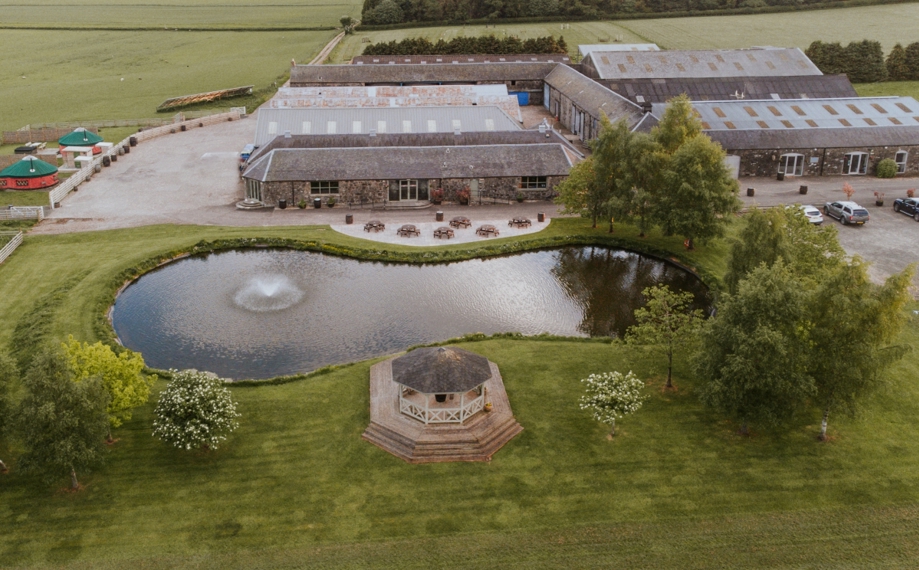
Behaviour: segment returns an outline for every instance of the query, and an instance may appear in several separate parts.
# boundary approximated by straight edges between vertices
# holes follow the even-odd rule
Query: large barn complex
[[[250,159],[245,175],[249,198],[268,204],[333,197],[347,201],[423,202],[429,199],[431,189],[468,189],[481,196],[508,197],[520,192],[531,198],[546,198],[580,156],[569,142],[586,143],[598,136],[601,118],[626,122],[631,130],[648,131],[657,124],[670,97],[688,94],[709,135],[724,147],[736,176],[811,176],[872,174],[878,161],[892,157],[903,174],[919,174],[919,103],[910,98],[859,98],[845,75],[823,75],[801,50],[769,47],[733,50],[660,51],[652,44],[623,49],[601,45],[583,46],[583,62],[575,65],[562,56],[362,56],[345,65],[293,66],[290,83],[259,115],[255,144],[264,148]],[[543,113],[542,130],[533,137],[535,123],[524,125],[523,117]]]

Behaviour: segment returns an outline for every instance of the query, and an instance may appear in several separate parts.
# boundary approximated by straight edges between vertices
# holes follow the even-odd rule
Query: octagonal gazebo
[[[514,419],[498,367],[483,356],[455,347],[419,348],[405,355],[378,363],[370,369],[370,424],[361,437],[410,463],[457,461],[489,461],[493,454],[524,429]]]
[[[493,376],[488,360],[481,356],[465,350],[453,347],[419,348],[392,361],[392,380],[401,386],[399,393],[399,406],[400,412],[425,423],[462,423],[475,414],[484,410],[486,395],[485,383]]]

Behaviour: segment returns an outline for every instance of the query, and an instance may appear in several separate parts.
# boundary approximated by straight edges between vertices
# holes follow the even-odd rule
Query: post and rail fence
[[[0,248],[0,265],[22,244],[23,238],[23,234],[22,230],[17,232],[0,232],[0,244],[4,244]],[[9,241],[4,243],[4,238],[9,238]]]
[[[26,220],[33,219],[40,221],[44,219],[44,208],[40,206],[9,206],[8,208],[0,209],[0,221],[11,220]]]

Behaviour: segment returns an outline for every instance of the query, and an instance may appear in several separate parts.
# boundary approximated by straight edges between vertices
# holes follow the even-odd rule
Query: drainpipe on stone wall
[[[824,167],[826,162],[827,154],[827,150],[828,149],[824,148],[821,160],[820,167],[820,171],[819,175],[822,177],[824,174]]]

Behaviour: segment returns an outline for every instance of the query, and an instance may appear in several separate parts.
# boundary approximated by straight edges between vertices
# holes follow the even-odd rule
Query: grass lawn
[[[874,96],[908,96],[919,100],[919,81],[899,81],[897,82],[888,82],[865,84],[856,84],[854,85],[859,95],[863,97]]]
[[[0,208],[10,205],[17,206],[49,206],[48,191],[39,190],[27,191],[7,191],[0,191]]]
[[[360,32],[346,38],[332,53],[331,62],[344,62],[363,51],[362,39],[369,36],[371,43],[421,36],[434,41],[464,35],[516,35],[522,39],[549,35],[564,35],[572,55],[577,54],[577,44],[596,44],[601,38],[618,39],[623,43],[655,43],[666,49],[698,49],[739,48],[761,45],[805,48],[815,40],[847,42],[868,39],[881,41],[886,54],[898,41],[905,45],[919,38],[919,3],[905,3],[840,9],[767,14],[585,22],[570,22],[570,29],[561,29],[561,22],[524,24],[497,24],[493,29],[482,26],[455,26]]]

